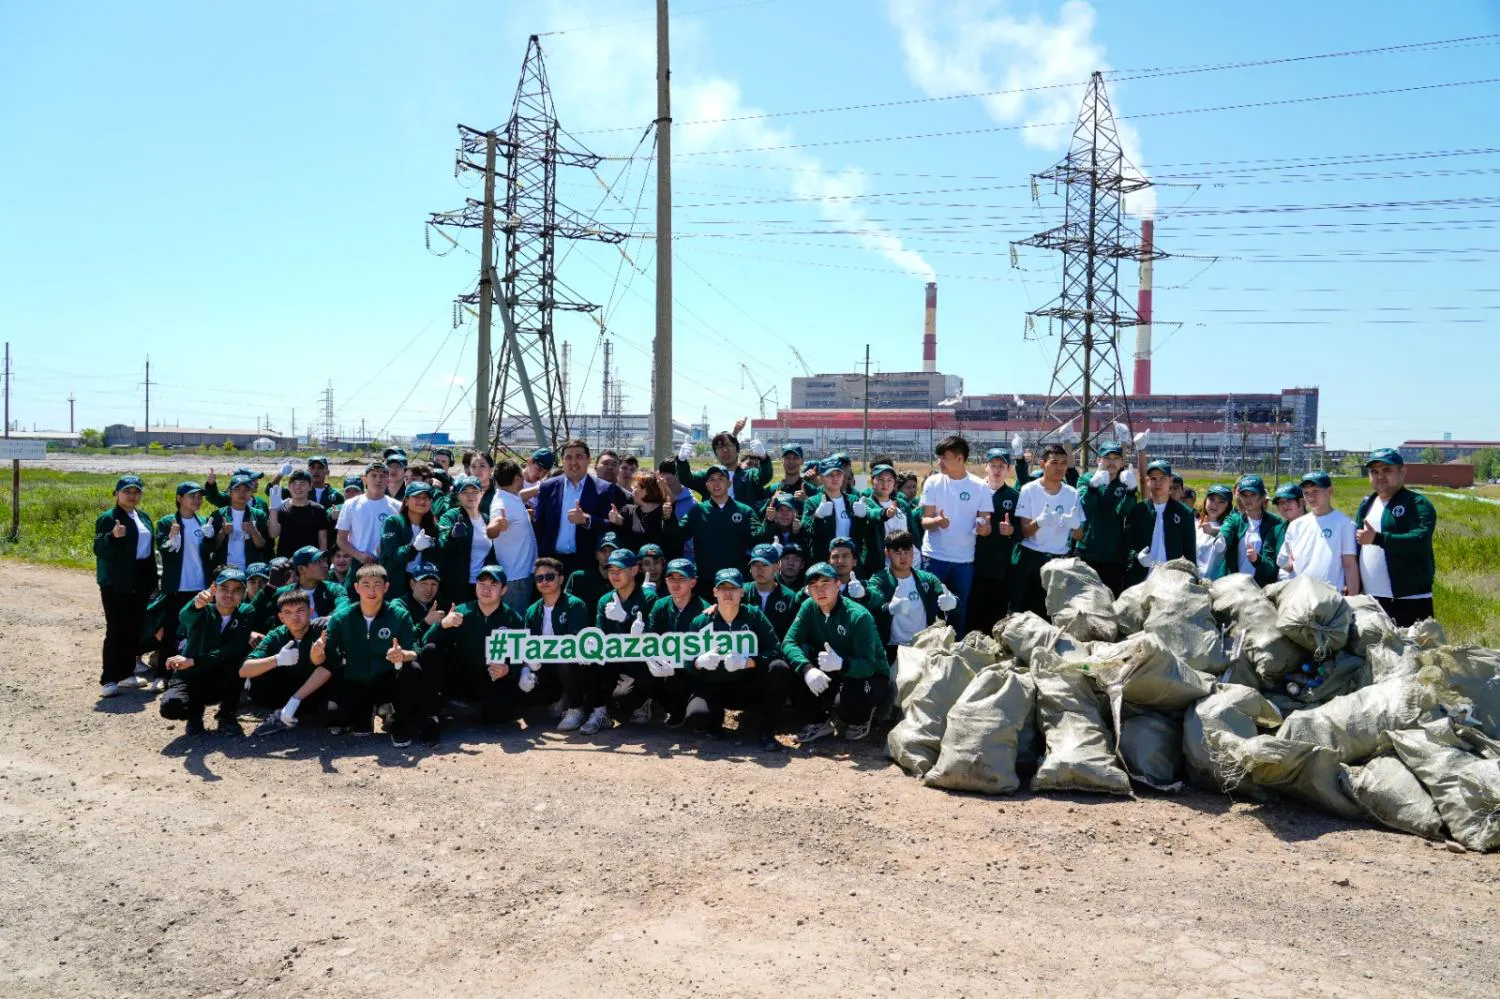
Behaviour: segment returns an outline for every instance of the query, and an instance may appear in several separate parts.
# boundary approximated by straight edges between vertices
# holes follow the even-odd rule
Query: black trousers
[[[687,682],[683,670],[675,670],[671,677],[661,678],[652,675],[644,661],[612,664],[594,668],[610,677],[607,694],[611,695],[611,715],[617,718],[626,718],[648,700],[661,703],[668,713],[678,713],[686,703]],[[613,690],[622,675],[630,677],[633,681],[631,691],[619,697],[612,697]]]
[[[177,721],[201,720],[205,707],[217,705],[216,717],[221,721],[235,718],[244,682],[229,665],[195,666],[189,669],[173,671],[159,702],[160,715],[165,719]]]
[[[397,713],[407,709],[414,720],[438,717],[443,695],[479,702],[484,724],[501,724],[515,721],[520,708],[520,692],[518,686],[520,666],[512,665],[506,675],[498,680],[491,679],[485,663],[468,662],[436,643],[428,643],[421,650],[417,662],[403,667],[399,674],[398,687],[401,703]]]
[[[301,670],[275,668],[249,681],[249,699],[253,705],[271,711],[280,710],[303,684],[307,675]],[[303,701],[298,710],[297,717],[303,720],[325,711],[331,684],[326,684]]]
[[[146,609],[155,586],[156,573],[154,558],[137,560],[135,584],[132,592],[121,592],[101,587],[100,591],[105,620],[105,633],[102,647],[100,684],[117,682],[133,675],[137,655],[148,647],[146,629],[147,616]]]
[[[867,678],[856,679],[839,672],[830,675],[831,684],[822,696],[814,695],[799,674],[789,685],[792,703],[805,724],[824,720],[832,716],[846,724],[863,724],[869,720],[890,686],[887,677],[879,675]]]
[[[600,707],[606,707],[610,704],[620,671],[613,667],[593,664],[568,663],[556,665],[564,691],[568,695],[568,707],[582,710],[587,714]]]
[[[1012,565],[1010,574],[1011,590],[1010,612],[1030,611],[1046,618],[1045,593],[1040,576],[1041,569],[1046,563],[1059,556],[1041,552],[1018,544],[1016,548],[1016,560]]]
[[[1395,599],[1391,598],[1376,598],[1378,602],[1398,627],[1409,627],[1424,619],[1434,617],[1434,606],[1432,597]]]
[[[1085,563],[1096,571],[1102,581],[1109,589],[1113,597],[1118,598],[1126,586],[1126,579],[1125,564],[1118,562],[1111,562],[1085,559]]]
[[[402,709],[402,705],[398,698],[398,674],[392,671],[367,680],[352,680],[337,674],[324,688],[331,687],[326,697],[337,705],[336,722],[357,733],[370,732],[373,728],[373,717],[376,707],[389,702],[395,707],[395,734],[404,735],[410,714]],[[406,689],[409,695],[411,688],[409,684]]]
[[[988,635],[996,623],[1009,613],[1011,593],[1008,577],[976,577],[971,588],[965,615],[966,625],[970,631],[977,631]]]
[[[180,629],[179,618],[180,611],[196,597],[196,591],[181,591],[166,595],[160,609],[160,622],[161,636],[157,643],[156,660],[151,671],[152,676],[167,676],[165,665],[167,659],[179,652],[183,636]]]
[[[757,666],[732,673],[714,676],[710,680],[708,674],[694,673],[687,677],[689,698],[702,698],[709,706],[709,714],[702,724],[715,729],[722,727],[725,710],[729,708],[753,712],[758,720],[758,731],[763,735],[774,734],[777,719],[788,695],[794,673],[785,661],[779,659],[771,662],[765,667]],[[682,675],[681,670],[674,677]]]

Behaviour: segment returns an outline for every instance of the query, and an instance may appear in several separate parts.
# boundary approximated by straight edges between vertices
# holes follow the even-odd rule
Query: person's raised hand
[[[463,621],[464,615],[456,610],[456,604],[450,603],[450,607],[446,613],[441,617],[441,628],[446,629],[451,629],[459,627]]]
[[[1013,524],[1011,523],[1010,514],[1006,513],[1003,517],[1001,523],[998,528],[999,533],[1004,536],[1010,536],[1014,534],[1015,529]]]
[[[611,524],[618,526],[623,525],[624,518],[617,504],[612,504],[608,517]]]
[[[120,539],[126,537],[127,533],[127,528],[124,520],[117,520],[114,525],[111,531],[112,538]]]

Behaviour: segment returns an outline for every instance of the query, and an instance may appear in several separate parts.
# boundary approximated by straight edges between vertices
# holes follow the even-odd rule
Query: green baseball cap
[[[678,558],[670,561],[666,568],[665,575],[670,576],[675,574],[691,579],[695,579],[697,575],[697,569],[695,564],[692,560],[684,558]]]
[[[736,568],[727,568],[718,571],[715,575],[714,589],[727,586],[742,590],[744,584],[743,574]]]
[[[1372,451],[1364,464],[1366,470],[1372,464],[1380,463],[1398,467],[1404,466],[1404,459],[1398,449],[1386,447]]]
[[[813,578],[823,578],[836,579],[838,578],[836,570],[827,562],[818,562],[808,567],[804,575],[805,580],[810,582]]]
[[[1264,497],[1267,493],[1266,487],[1263,480],[1260,476],[1252,475],[1246,475],[1240,479],[1236,487],[1236,492],[1243,492],[1248,491],[1256,493]]]

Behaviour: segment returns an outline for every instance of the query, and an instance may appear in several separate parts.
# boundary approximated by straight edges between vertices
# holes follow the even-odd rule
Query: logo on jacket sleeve
[[[1012,500],[1007,499],[1002,501],[1001,506],[1003,510],[1009,511],[1013,509],[1014,505]]]

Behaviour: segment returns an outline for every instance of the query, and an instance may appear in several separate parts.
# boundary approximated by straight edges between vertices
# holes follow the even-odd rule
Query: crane
[[[742,362],[740,366],[742,374],[741,388],[744,389],[747,378],[750,386],[759,399],[759,414],[762,419],[766,419],[766,410],[765,403],[767,398],[774,399],[779,408],[779,398],[774,384],[767,392],[762,392],[747,364]]]
[[[813,377],[814,373],[803,357],[798,349],[793,345],[789,344],[790,350],[803,370],[806,376]]]

